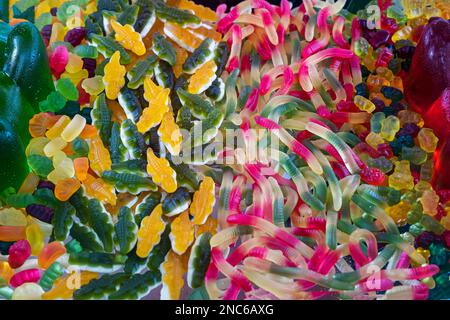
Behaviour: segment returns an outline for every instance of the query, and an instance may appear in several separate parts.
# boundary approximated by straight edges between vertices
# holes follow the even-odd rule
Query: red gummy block
[[[450,65],[450,22],[441,18],[432,18],[427,26],[424,27],[420,40],[417,46],[413,57],[410,71],[404,79],[405,87],[405,94],[409,104],[418,112],[428,110],[433,103],[439,98],[444,90],[450,86],[450,70],[448,66]]]
[[[53,74],[58,77],[64,72],[65,68],[67,65],[69,57],[68,50],[66,47],[61,45],[61,46],[56,47],[52,54],[50,58],[50,67]]]
[[[28,241],[26,240],[19,240],[10,247],[9,250],[8,262],[11,268],[15,269],[21,267],[31,254],[31,247]]]

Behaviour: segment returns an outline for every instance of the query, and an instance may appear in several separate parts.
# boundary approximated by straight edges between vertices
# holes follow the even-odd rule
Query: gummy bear
[[[418,136],[418,138],[420,146],[423,150],[429,153],[433,153],[436,149],[439,140],[435,135],[432,129],[427,128],[423,128],[419,131]]]
[[[393,116],[388,116],[387,118],[382,121],[380,136],[384,139],[388,141],[393,141],[397,132],[400,130],[400,121],[397,117]]]
[[[395,167],[394,172],[389,177],[389,186],[397,190],[401,190],[405,189],[410,190],[414,188],[414,179],[411,174],[409,161],[405,160],[395,162]]]
[[[423,212],[431,216],[435,216],[437,213],[437,209],[439,202],[439,197],[433,189],[429,190],[425,190],[422,195],[420,199],[419,199],[421,203],[423,208]]]

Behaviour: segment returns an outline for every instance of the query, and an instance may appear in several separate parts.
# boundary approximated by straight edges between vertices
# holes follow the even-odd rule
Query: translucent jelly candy
[[[169,111],[169,97],[170,89],[162,89],[158,94],[158,95],[151,100],[148,107],[144,109],[142,114],[139,120],[136,125],[140,133],[144,133],[146,132],[160,123],[162,119],[164,114]]]
[[[58,137],[53,139],[49,142],[47,144],[44,148],[44,152],[47,157],[52,157],[58,152],[65,148],[67,146],[67,142],[62,139],[61,137]]]
[[[52,139],[59,137],[60,137],[61,133],[70,122],[70,118],[68,116],[64,115],[60,117],[54,124],[45,134],[47,138]]]
[[[161,203],[154,208],[154,209],[150,215],[146,217],[142,220],[141,225],[137,234],[137,247],[136,254],[142,258],[146,258],[149,254],[155,245],[159,243],[161,235],[164,231],[166,224],[162,217],[163,213]]]
[[[194,240],[194,223],[190,220],[188,211],[184,211],[184,212],[175,217],[171,224],[171,230],[170,237],[172,245],[172,250],[176,253],[180,255],[184,254],[193,242]]]
[[[158,135],[160,136],[161,140],[172,155],[178,155],[181,150],[182,137],[180,129],[178,125],[176,124],[173,113],[171,111],[167,111],[162,118],[160,127],[158,129]]]
[[[14,269],[18,268],[23,265],[25,261],[26,261],[31,254],[31,247],[28,241],[26,240],[19,240],[10,247],[9,250],[8,262],[10,266]]]
[[[150,147],[147,151],[147,162],[148,160],[147,168],[147,172],[152,178],[155,183],[160,185],[166,192],[171,193],[175,192],[177,188],[176,172],[172,169],[167,159],[163,158],[158,158]]]
[[[419,144],[421,148],[425,151],[429,153],[433,153],[436,149],[439,140],[434,133],[432,129],[427,128],[423,128],[419,131],[418,136]]]
[[[414,188],[414,179],[411,174],[409,161],[405,160],[395,162],[395,166],[394,173],[389,176],[389,186],[397,190],[403,190],[405,189],[410,190]]]
[[[398,118],[394,116],[390,116],[388,117],[382,121],[381,131],[380,132],[380,136],[384,139],[388,141],[393,141],[397,132],[400,130],[400,122]]]
[[[86,179],[89,167],[89,161],[87,157],[81,157],[73,160],[73,162],[75,173],[76,178],[80,181],[84,181]]]
[[[78,179],[72,178],[60,180],[56,183],[55,188],[55,196],[58,200],[62,201],[66,201],[79,189],[81,185]]]
[[[16,288],[15,289],[13,293],[12,300],[41,300],[44,293],[44,291],[41,286],[35,283],[29,282],[22,284]]]
[[[2,226],[1,226],[0,227],[0,241],[4,241],[7,242],[20,240],[26,238],[25,233],[25,227]]]
[[[105,90],[107,98],[113,100],[117,99],[121,88],[125,85],[125,79],[124,79],[126,72],[126,68],[120,64],[120,58],[121,56],[119,51],[116,51],[111,57],[109,62],[105,65],[103,80],[105,86]]]
[[[74,117],[67,125],[61,133],[61,137],[67,142],[71,142],[72,141],[80,135],[84,128],[86,124],[86,119],[80,115],[76,114]]]
[[[133,26],[127,24],[123,26],[119,23],[113,19],[111,21],[111,26],[115,32],[115,38],[119,43],[123,45],[123,47],[135,53],[136,55],[141,56],[146,53],[146,48],[139,33],[134,30]]]
[[[217,67],[214,61],[211,60],[198,69],[191,77],[189,81],[188,90],[191,93],[195,94],[199,94],[203,92],[210,87],[213,82],[216,78]]]
[[[377,149],[377,147],[385,142],[383,138],[378,134],[374,132],[370,132],[365,139],[366,142],[372,147],[376,149]]]
[[[31,247],[31,251],[34,256],[38,256],[45,244],[45,236],[40,226],[36,223],[31,223],[33,224],[28,225],[26,229],[26,234],[27,240],[29,243]]]
[[[65,68],[66,72],[73,74],[77,73],[81,71],[83,67],[83,60],[79,56],[75,54],[69,53],[69,57],[68,62]]]
[[[82,87],[88,94],[92,96],[96,96],[103,92],[105,88],[105,86],[103,82],[103,77],[99,75],[91,78],[84,79],[82,83]]]
[[[60,45],[55,48],[50,58],[50,67],[53,73],[57,75],[59,75],[64,72],[64,71],[69,60],[69,54],[68,49],[64,46]]]
[[[9,282],[10,278],[13,276],[14,272],[7,261],[3,261],[1,262],[0,263],[0,277],[4,279]]]
[[[354,101],[355,104],[360,110],[365,111],[370,113],[374,111],[376,108],[374,104],[369,100],[361,96],[355,96]]]
[[[88,157],[90,162],[90,166],[96,173],[101,174],[103,171],[111,169],[111,164],[112,164],[109,151],[103,144],[102,140],[98,136],[91,139]]]
[[[213,210],[215,202],[215,185],[214,180],[210,177],[205,177],[201,183],[198,190],[194,194],[192,202],[189,209],[191,214],[194,218],[193,222],[195,225],[199,225],[204,224]]]
[[[14,208],[2,208],[4,209],[0,209],[0,225],[7,226],[26,226],[27,222],[26,217],[22,211]]]
[[[38,257],[38,263],[39,267],[43,269],[47,269],[51,265],[61,256],[66,253],[66,249],[62,243],[54,241],[47,244],[40,253]]]
[[[420,198],[420,201],[422,205],[423,211],[426,215],[427,214],[431,216],[435,216],[437,214],[437,210],[439,202],[439,197],[433,189],[429,190],[425,190]]]
[[[397,225],[401,225],[405,223],[406,221],[408,212],[412,209],[411,205],[408,202],[402,201],[397,204],[393,206],[386,209],[386,213],[388,213],[392,218]]]
[[[32,119],[30,119],[29,124],[29,131],[32,137],[37,138],[35,137],[40,137],[44,136],[47,130],[54,125],[58,118],[53,115],[50,113],[39,113],[35,115],[34,115]]]

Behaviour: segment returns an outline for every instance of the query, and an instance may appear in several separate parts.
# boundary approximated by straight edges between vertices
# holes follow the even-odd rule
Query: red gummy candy
[[[50,66],[51,70],[54,75],[59,77],[65,70],[66,66],[67,66],[69,57],[68,52],[69,54],[68,49],[64,46],[57,46],[51,56],[50,61]]]
[[[445,88],[450,87],[450,72],[448,67],[450,64],[450,22],[441,18],[432,18],[430,23],[424,28],[423,32],[414,54],[410,70],[404,80],[405,86],[405,95],[410,105],[418,112],[427,110],[441,95]]]
[[[372,168],[366,167],[361,170],[360,175],[362,180],[368,184],[378,186],[382,185],[385,179],[385,177],[384,173],[380,170],[376,168]]]
[[[11,268],[15,269],[18,268],[24,264],[24,263],[28,258],[31,254],[31,247],[28,241],[26,240],[20,240],[16,242],[9,248],[9,253],[8,262]]]
[[[36,268],[34,269],[29,269],[21,271],[13,275],[13,276],[10,280],[10,285],[14,288],[18,287],[24,283],[36,283],[40,280],[41,276],[40,270]]]

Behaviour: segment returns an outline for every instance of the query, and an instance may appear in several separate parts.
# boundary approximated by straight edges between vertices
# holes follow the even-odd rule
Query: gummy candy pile
[[[40,111],[31,117],[28,128],[31,138],[24,151],[30,171],[18,190],[9,187],[0,194],[0,297],[6,299],[140,299],[152,295],[162,299],[191,299],[339,299],[375,300],[449,298],[450,191],[436,183],[436,162],[448,129],[435,131],[424,115],[407,101],[405,83],[411,70],[417,45],[433,23],[448,23],[450,7],[447,1],[372,1],[381,12],[374,22],[368,8],[352,13],[345,8],[346,1],[305,0],[298,8],[285,0],[274,6],[263,0],[245,0],[231,9],[222,4],[214,11],[188,0],[69,0],[10,0],[10,19],[19,27],[24,19],[34,22],[44,41],[55,89],[37,103]]]

